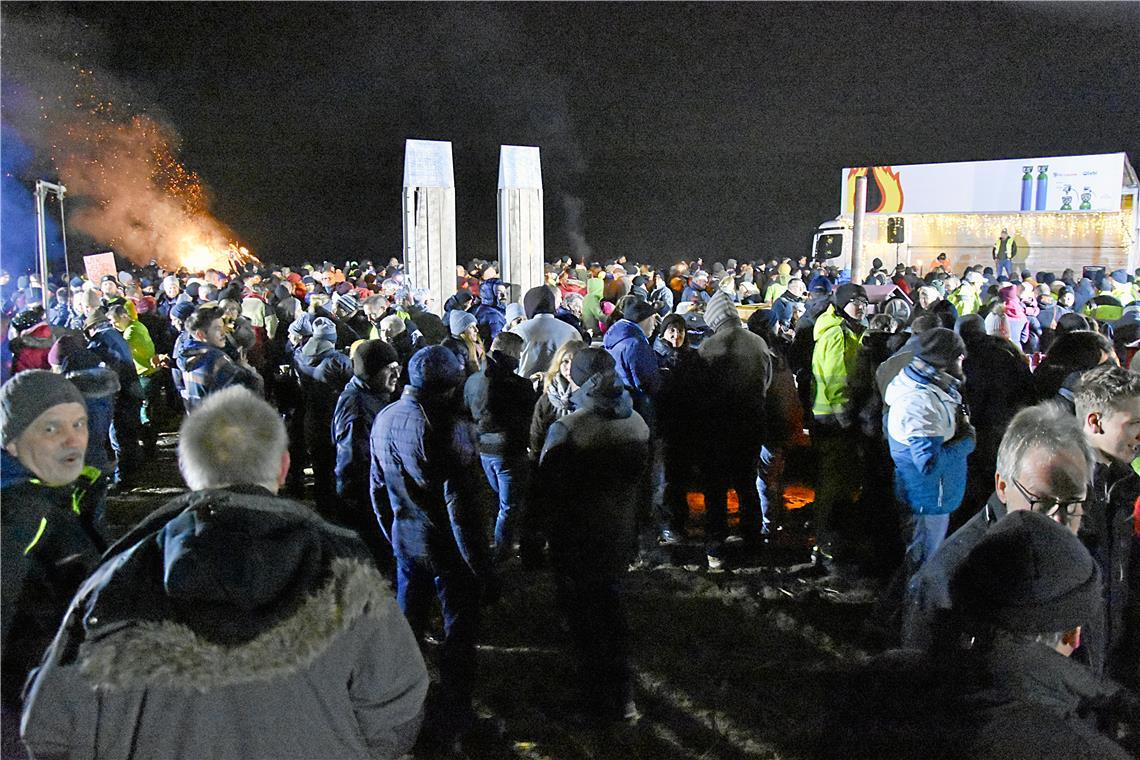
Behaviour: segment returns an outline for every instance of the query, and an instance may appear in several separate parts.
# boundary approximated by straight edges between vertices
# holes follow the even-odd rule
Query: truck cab
[[[851,220],[843,217],[838,218],[822,223],[814,233],[810,257],[820,261],[826,260],[828,264],[841,269],[850,267],[852,245],[852,229]]]

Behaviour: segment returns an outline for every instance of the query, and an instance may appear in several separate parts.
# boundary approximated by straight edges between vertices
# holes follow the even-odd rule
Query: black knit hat
[[[356,377],[363,379],[371,378],[382,369],[394,362],[398,362],[399,358],[395,349],[385,341],[373,339],[364,341],[357,345],[352,354],[353,370]]]
[[[623,314],[623,318],[633,322],[640,322],[657,313],[652,304],[640,299],[635,301],[625,308]]]
[[[608,352],[600,348],[589,347],[580,350],[575,354],[571,364],[571,378],[576,385],[581,386],[597,373],[617,368],[615,361]]]
[[[937,368],[944,369],[951,367],[958,357],[966,355],[966,347],[962,338],[952,330],[942,327],[938,327],[923,331],[919,337],[919,345],[916,353],[917,357]]]
[[[837,311],[842,311],[850,302],[859,298],[867,300],[868,296],[864,287],[853,283],[846,283],[838,287],[833,294],[833,302]]]
[[[951,608],[966,620],[990,625],[1013,633],[1036,634],[1064,632],[1096,622],[1102,604],[1100,575],[1095,561],[1081,542],[1071,531],[1043,515],[1029,510],[1017,510],[1002,518],[970,552],[950,581]]]

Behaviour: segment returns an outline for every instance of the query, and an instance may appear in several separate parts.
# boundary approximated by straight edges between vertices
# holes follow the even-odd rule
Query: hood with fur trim
[[[254,485],[184,494],[160,510],[111,548],[103,565],[84,583],[74,603],[73,625],[80,626],[79,661],[84,676],[98,686],[112,689],[152,685],[177,686],[202,690],[294,673],[306,667],[357,619],[380,609],[391,593],[356,535],[324,522],[307,507],[276,496]]]
[[[104,366],[95,367],[68,372],[65,377],[77,387],[86,399],[98,399],[108,397],[118,393],[121,387],[117,374]]]

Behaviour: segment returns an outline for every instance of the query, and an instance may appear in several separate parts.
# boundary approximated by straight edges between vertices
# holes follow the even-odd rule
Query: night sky
[[[31,67],[12,64],[27,53],[82,60],[104,81],[131,93],[131,103],[170,124],[181,137],[181,158],[210,191],[213,212],[263,258],[278,261],[398,256],[404,139],[450,139],[455,157],[459,259],[494,258],[498,145],[538,145],[542,149],[548,258],[563,254],[657,260],[798,255],[807,252],[812,228],[838,213],[840,170],[845,166],[1126,151],[1136,165],[1140,145],[1140,4],[597,4],[109,4],[40,6],[5,2],[3,6],[5,96]],[[568,233],[576,218],[593,252],[575,251]],[[18,83],[23,94],[65,84],[33,79]],[[98,249],[99,240],[73,244]]]

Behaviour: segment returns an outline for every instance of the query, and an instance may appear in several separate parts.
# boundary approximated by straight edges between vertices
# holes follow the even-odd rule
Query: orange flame
[[[77,77],[72,108],[42,105],[43,130],[50,140],[50,155],[62,181],[79,207],[68,218],[75,228],[141,265],[153,259],[168,269],[183,266],[196,273],[211,268],[227,271],[258,260],[236,241],[235,233],[210,213],[207,194],[199,176],[185,167],[178,157],[178,137],[171,128],[143,113],[120,113],[121,109],[106,96],[91,69],[73,67]]]
[[[904,196],[900,174],[889,166],[874,166],[869,182],[875,183],[880,201],[874,208],[866,209],[870,213],[896,213],[904,211]],[[855,178],[867,175],[867,167],[849,169],[846,190],[846,200],[845,207],[847,213],[853,213],[855,208]]]

